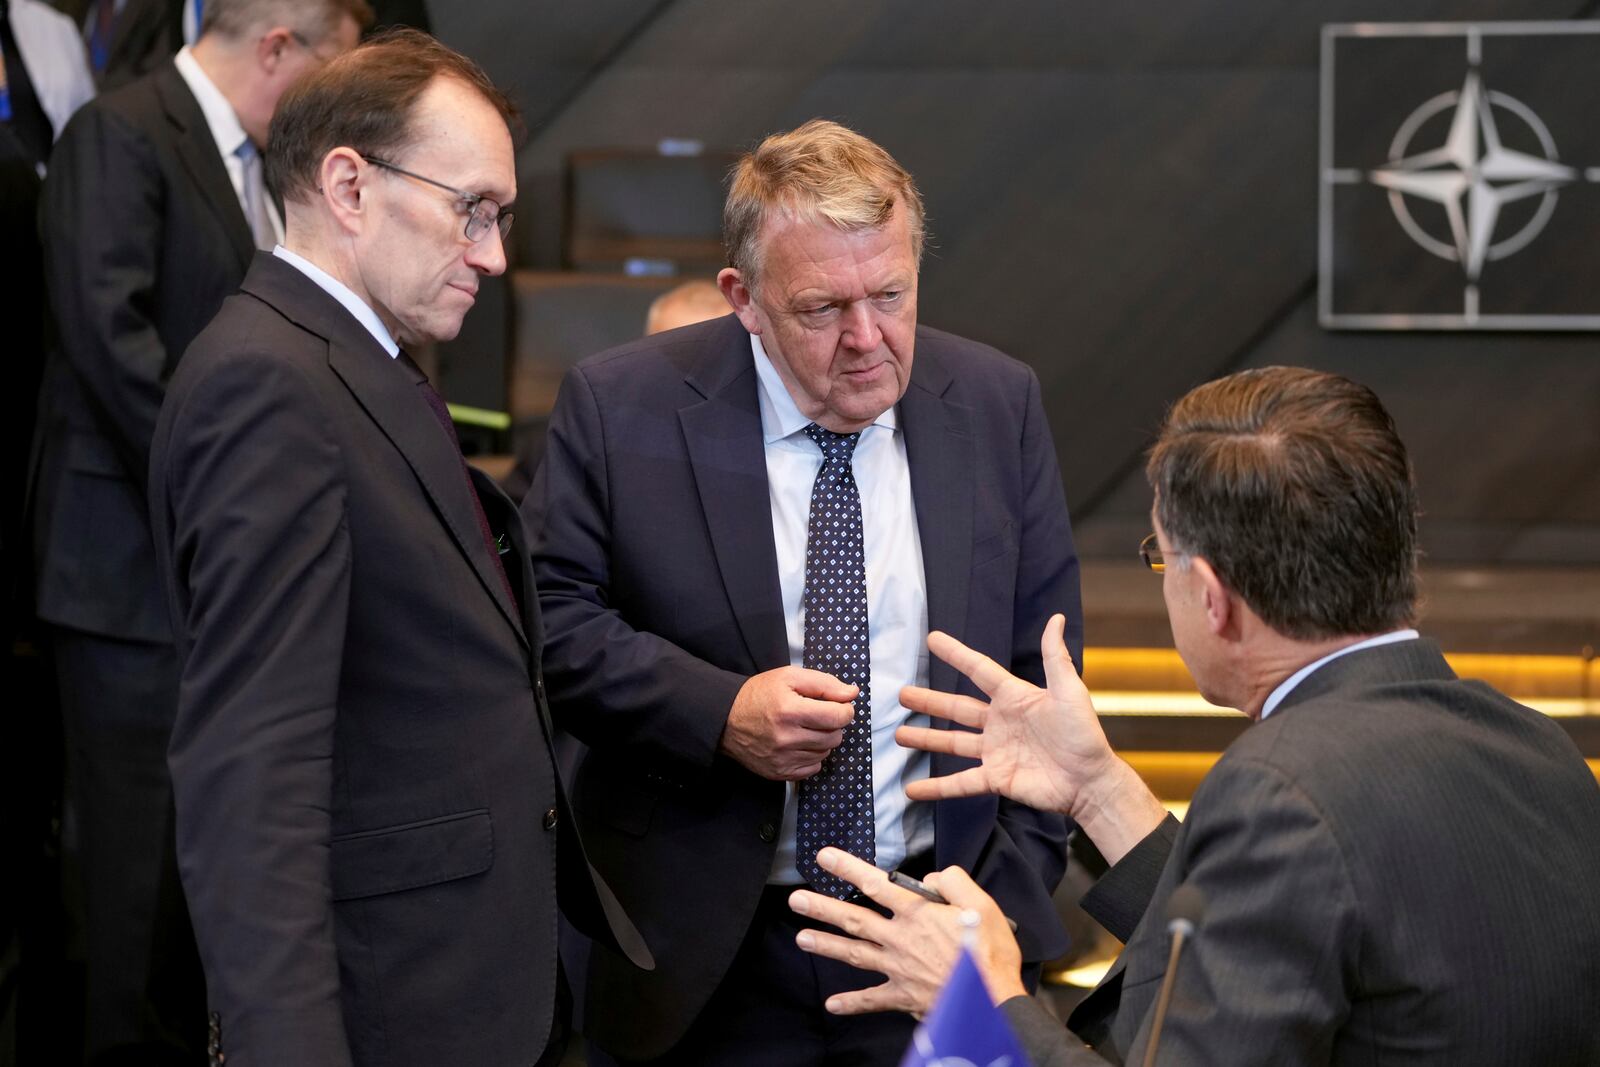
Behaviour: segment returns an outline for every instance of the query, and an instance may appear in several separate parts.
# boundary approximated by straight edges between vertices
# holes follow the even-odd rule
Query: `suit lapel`
[[[420,391],[427,378],[419,369],[394,361],[362,330],[366,344],[348,347],[337,342],[330,346],[330,364],[413,470],[436,511],[487,592],[525,646],[528,640],[484,541],[459,451],[452,445]]]
[[[271,304],[298,324],[329,340],[329,364],[363,408],[411,467],[431,504],[484,588],[525,646],[528,639],[482,537],[459,452],[451,444],[418,387],[427,378],[413,366],[390,358],[371,335],[336,301],[290,265],[264,253],[255,260],[242,288]]]
[[[787,637],[782,624],[782,597],[771,522],[771,509],[754,362],[748,335],[735,319],[730,317],[712,347],[716,354],[688,377],[688,383],[706,399],[679,410],[680,424],[723,584],[754,669],[760,671],[788,663]]]
[[[975,466],[970,409],[945,397],[953,379],[932,353],[919,352],[913,364],[912,382],[899,404],[924,563],[929,630],[941,630],[959,638],[964,636],[970,586]],[[929,657],[929,688],[955,692],[961,679],[955,669],[935,658]],[[935,753],[933,757],[933,773],[942,775],[972,764],[968,761]]]
[[[232,183],[200,106],[175,66],[168,62],[156,75],[155,88],[174,131],[175,148],[184,168],[199,191],[200,198],[214,211],[227,236],[242,269],[247,269],[256,250],[253,237]]]

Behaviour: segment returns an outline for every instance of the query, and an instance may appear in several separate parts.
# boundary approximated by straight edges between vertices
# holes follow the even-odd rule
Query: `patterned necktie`
[[[799,784],[797,820],[797,864],[800,872],[816,891],[843,899],[855,894],[854,886],[821,870],[816,861],[817,851],[832,844],[870,863],[875,861],[875,822],[872,769],[869,636],[862,511],[851,462],[860,434],[839,434],[811,424],[804,431],[823,453],[823,463],[814,483],[810,507],[804,587],[804,667],[821,671],[859,687],[852,719],[839,746],[826,757],[819,773]]]
[[[252,142],[247,137],[234,151],[243,164],[244,182],[243,206],[256,248],[269,251],[276,245],[276,233],[268,211],[261,156]]]

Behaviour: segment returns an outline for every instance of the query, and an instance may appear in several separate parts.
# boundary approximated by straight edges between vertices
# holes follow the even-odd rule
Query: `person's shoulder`
[[[1027,364],[991,345],[919,323],[916,336],[916,360],[926,359],[965,385],[1011,390],[1027,388],[1037,377]]]
[[[729,315],[638,339],[591,355],[577,363],[577,371],[594,384],[643,391],[660,388],[666,382],[679,382],[699,375],[716,366],[741,359],[753,361],[748,334],[735,316]]]
[[[159,139],[170,126],[165,116],[161,83],[164,73],[170,70],[175,77],[175,69],[169,65],[118,87],[96,95],[77,109],[63,130],[60,140],[67,143],[88,136],[102,141],[109,135],[123,141],[137,140],[150,142]]]
[[[187,348],[173,376],[168,392],[180,392],[203,378],[219,373],[259,373],[262,368],[297,365],[303,375],[326,368],[327,341],[303,328],[281,310],[254,294],[240,291],[227,297],[214,317]]]

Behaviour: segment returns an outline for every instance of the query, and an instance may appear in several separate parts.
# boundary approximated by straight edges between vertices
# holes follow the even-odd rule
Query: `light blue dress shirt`
[[[272,254],[300,271],[343,305],[379,343],[392,359],[398,356],[400,348],[374,310],[344,284],[308,260],[280,245],[275,247]]]
[[[1420,635],[1415,629],[1404,629],[1366,639],[1341,648],[1299,669],[1272,691],[1264,704],[1260,719],[1265,720],[1300,682],[1324,665],[1342,656],[1364,649],[1406,640],[1418,639]]]
[[[908,802],[904,792],[907,783],[930,775],[931,756],[896,745],[893,732],[902,724],[927,725],[927,716],[914,716],[898,702],[902,686],[928,684],[926,582],[904,438],[898,427],[896,410],[892,407],[862,432],[854,453],[853,468],[862,503],[871,667],[873,780],[877,867],[894,870],[907,856],[933,849],[934,823],[931,804]],[[802,666],[804,639],[803,593],[810,496],[823,460],[819,448],[802,432],[810,421],[798,410],[758,337],[752,335],[772,520],[790,663]],[[783,820],[769,883],[794,885],[803,881],[795,862],[797,787],[788,782]]]

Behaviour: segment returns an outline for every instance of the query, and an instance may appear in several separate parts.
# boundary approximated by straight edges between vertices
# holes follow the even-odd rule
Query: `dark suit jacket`
[[[584,1032],[608,1050],[628,1058],[654,1055],[678,1040],[725,973],[752,919],[773,859],[785,790],[716,752],[733,698],[748,676],[789,663],[772,529],[754,362],[747,332],[729,316],[648,339],[584,361],[565,381],[552,416],[545,463],[523,506],[535,539],[535,567],[550,634],[545,661],[558,721],[589,747],[574,784],[574,801],[592,856],[650,942],[661,966],[647,975],[602,949],[589,955],[587,988],[578,990]],[[948,631],[1027,677],[1041,679],[1039,636],[1050,613],[1066,612],[1073,655],[1081,653],[1078,571],[1055,454],[1032,371],[992,349],[923,327],[918,332],[910,387],[899,405],[924,558],[930,627]],[[1049,896],[1064,866],[1066,821],[990,797],[939,803],[935,816],[937,863],[966,866],[1018,922],[1027,959],[1051,959],[1067,944]],[[932,661],[929,684],[948,691],[964,684],[947,664]],[[934,773],[946,773],[961,761],[935,756]]]
[[[183,662],[181,700],[170,750],[182,877],[229,1065],[531,1063],[547,1042],[556,988],[556,851],[574,915],[593,922],[597,893],[566,818],[554,770],[540,661],[541,620],[527,567],[509,568],[521,607],[508,596],[480,532],[459,453],[430,410],[413,365],[393,360],[342,306],[289,264],[263,254],[175,374],[152,446],[151,510]],[[518,560],[527,550],[513,507],[486,477],[474,477],[486,511],[506,524]]]
[[[114,25],[106,69],[95,77],[101,93],[111,91],[145,75],[167,62],[183,44],[182,20],[183,0],[127,0]],[[84,26],[91,4],[89,0],[64,0],[58,5],[80,28]]]
[[[144,494],[150,444],[165,388],[181,354],[238,285],[255,250],[250,231],[203,114],[176,68],[169,63],[153,75],[82,107],[61,134],[45,186],[43,212],[47,280],[60,340],[47,365],[42,393],[34,531],[39,615],[51,623],[124,639],[169,642],[172,634],[157,578]]]
[[[1182,958],[1158,1053],[1163,1064],[1434,1064],[1452,1067],[1600,1063],[1600,788],[1566,734],[1545,716],[1508,700],[1481,683],[1458,680],[1432,642],[1410,641],[1351,653],[1320,668],[1295,688],[1278,709],[1235,741],[1198,789],[1181,830],[1170,820],[1107,874],[1083,904],[1128,946],[1110,973],[1070,1018],[1070,1027],[1105,1057],[1089,1052],[1025,997],[1006,1003],[1035,1066],[1142,1061],[1169,949],[1164,904],[1180,883],[1202,890],[1207,909]]]

